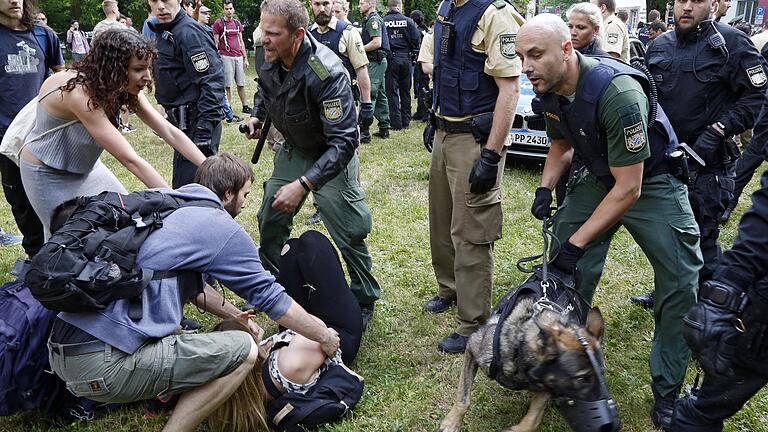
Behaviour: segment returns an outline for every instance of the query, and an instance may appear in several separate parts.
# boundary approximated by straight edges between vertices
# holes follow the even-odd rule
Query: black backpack
[[[339,419],[356,406],[362,396],[364,387],[363,379],[343,365],[332,365],[321,374],[316,384],[305,394],[290,392],[284,394],[270,403],[267,407],[267,415],[271,420],[276,430],[283,432],[301,432],[305,430],[312,429]]]
[[[155,271],[137,268],[135,262],[140,247],[151,232],[162,226],[163,219],[180,207],[195,206],[218,208],[218,204],[208,200],[187,200],[157,191],[149,190],[126,194],[106,192],[90,197],[80,197],[73,201],[74,211],[67,221],[43,246],[31,261],[27,262],[20,273],[35,298],[45,307],[51,310],[70,312],[85,312],[101,310],[116,299],[131,299],[130,317],[135,320],[141,319],[141,294],[151,280],[173,277],[188,277],[190,283],[202,284],[200,274],[190,271]]]

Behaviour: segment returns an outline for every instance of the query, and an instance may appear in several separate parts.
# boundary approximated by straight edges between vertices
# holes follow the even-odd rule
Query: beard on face
[[[320,26],[324,26],[323,27],[328,25],[331,19],[330,15],[329,15],[322,13],[321,14],[317,14],[315,18],[315,22]]]

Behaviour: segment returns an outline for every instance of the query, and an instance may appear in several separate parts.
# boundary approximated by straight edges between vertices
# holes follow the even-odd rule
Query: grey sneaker
[[[0,246],[5,246],[16,245],[21,243],[23,239],[23,235],[15,235],[11,234],[0,228]]]

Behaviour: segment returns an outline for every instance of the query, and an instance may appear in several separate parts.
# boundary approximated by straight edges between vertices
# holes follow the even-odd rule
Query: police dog
[[[497,367],[496,380],[503,386],[517,390],[526,389],[534,392],[529,411],[521,421],[504,432],[531,432],[537,429],[540,423],[548,400],[554,396],[559,409],[576,431],[614,431],[620,428],[614,405],[612,411],[615,418],[598,420],[598,424],[579,416],[587,416],[583,411],[592,412],[601,398],[611,404],[602,376],[602,353],[600,346],[604,331],[604,320],[598,308],[593,308],[587,313],[586,325],[582,326],[566,312],[542,308],[540,297],[531,293],[518,296],[510,314],[502,324],[499,340],[500,363]],[[495,312],[485,325],[469,337],[464,359],[464,364],[459,381],[457,398],[452,408],[440,425],[439,432],[454,432],[459,430],[462,420],[470,405],[470,394],[478,367],[487,375],[493,378],[491,371],[494,335],[500,315]],[[580,401],[570,413],[564,412],[557,401],[564,401],[563,405],[574,405],[574,401]],[[596,359],[600,366],[595,370]],[[590,361],[588,350],[592,352]]]

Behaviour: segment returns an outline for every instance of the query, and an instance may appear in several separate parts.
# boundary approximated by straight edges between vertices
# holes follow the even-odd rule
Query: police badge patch
[[[323,101],[324,114],[326,118],[330,121],[338,121],[343,115],[343,111],[342,104],[340,98],[336,98],[328,101]]]
[[[761,64],[756,66],[746,69],[747,74],[753,86],[757,87],[761,87],[765,84],[767,80],[765,72]]]
[[[507,58],[512,59],[516,57],[515,46],[515,42],[516,34],[506,34],[504,35],[500,35],[500,52],[503,57]]]
[[[644,131],[642,122],[639,122],[631,126],[624,128],[625,145],[628,151],[635,153],[638,152],[644,148],[646,141],[646,136]]]
[[[619,35],[618,33],[608,33],[607,38],[607,43],[610,44],[616,44],[618,43]]]
[[[197,72],[204,72],[208,70],[210,66],[209,60],[205,51],[198,53],[191,56],[190,59],[194,67]]]

